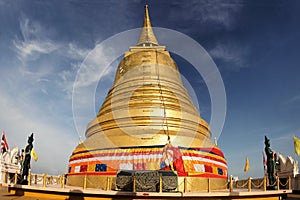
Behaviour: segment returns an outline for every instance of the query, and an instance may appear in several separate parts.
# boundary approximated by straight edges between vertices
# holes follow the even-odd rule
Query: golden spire
[[[148,5],[145,6],[144,22],[142,30],[138,41],[137,46],[152,46],[150,45],[158,46],[158,43],[156,38],[153,32],[150,20],[148,9]]]

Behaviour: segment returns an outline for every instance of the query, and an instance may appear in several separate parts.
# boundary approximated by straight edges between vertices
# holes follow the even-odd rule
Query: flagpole
[[[3,183],[3,174],[4,168],[3,170],[4,164],[3,159],[3,155],[2,142],[4,131],[2,131],[1,140],[1,150],[0,155],[1,153],[0,168],[0,174],[1,172],[0,177],[0,182]]]
[[[1,142],[1,165],[2,167],[3,159],[3,153],[2,142],[4,134],[4,132],[2,129]]]

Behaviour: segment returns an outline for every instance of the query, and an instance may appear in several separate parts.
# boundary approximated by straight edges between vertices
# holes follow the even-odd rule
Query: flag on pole
[[[266,158],[264,152],[265,151],[262,151],[263,161],[263,165],[265,172],[266,170],[267,165]]]
[[[246,158],[246,162],[244,170],[245,172],[249,170],[250,168],[248,156]]]
[[[36,163],[38,159],[38,157],[33,147],[31,151],[31,156],[35,161]]]
[[[4,131],[2,131],[1,142],[1,153],[5,153],[8,149],[8,144],[6,140],[6,137]]]
[[[299,157],[300,153],[300,139],[298,139],[295,135],[294,137],[294,148],[295,152]]]

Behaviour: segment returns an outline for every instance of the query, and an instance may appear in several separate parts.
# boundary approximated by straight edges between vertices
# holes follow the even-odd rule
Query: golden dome
[[[84,143],[88,149],[94,149],[112,147],[162,145],[170,142],[176,146],[211,146],[209,127],[207,123],[201,118],[181,80],[181,77],[176,64],[164,46],[159,46],[152,29],[148,12],[148,8],[146,5],[145,10],[144,25],[138,42],[136,46],[132,46],[129,51],[125,53],[124,57],[120,63],[117,70],[114,83],[112,87],[109,91],[103,104],[96,118],[89,123],[86,132],[86,140]]]

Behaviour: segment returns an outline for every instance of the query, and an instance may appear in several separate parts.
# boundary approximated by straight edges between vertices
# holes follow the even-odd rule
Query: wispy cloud
[[[227,2],[229,1],[223,2],[218,1],[220,0],[217,0],[213,1],[207,1],[206,4],[198,3],[194,6],[190,8],[201,15],[198,15],[201,20],[208,23],[214,22],[224,26],[225,28],[230,29],[233,27],[236,20],[235,15],[239,13],[240,12],[242,8],[242,4],[239,3],[239,1],[235,1]]]
[[[291,105],[289,104],[299,103],[300,101],[300,94],[296,95],[292,97],[284,102],[285,105]]]
[[[58,162],[64,163],[70,154],[71,151],[77,140],[77,135],[72,126],[72,115],[64,113],[68,112],[71,102],[56,97],[48,96],[48,91],[52,92],[52,90],[57,88],[47,87],[45,91],[42,91],[36,95],[36,91],[40,89],[38,86],[33,87],[31,82],[19,75],[16,70],[13,81],[8,77],[2,78],[3,84],[0,85],[1,96],[0,101],[0,108],[1,112],[0,117],[1,125],[0,123],[1,129],[6,131],[7,138],[10,148],[17,146],[20,148],[25,148],[27,141],[27,137],[31,132],[35,132],[35,141],[34,145],[39,155],[40,159],[37,163],[32,163],[33,169],[46,170],[50,173],[65,172],[64,166],[60,165],[57,166],[47,163],[47,159],[55,160]],[[49,80],[38,80],[41,82],[46,82],[52,84]],[[47,98],[43,98],[46,94]],[[57,92],[61,94],[58,90]]]
[[[67,43],[55,41],[51,39],[49,32],[54,32],[46,28],[36,21],[30,20],[26,17],[20,21],[20,32],[22,33],[21,37],[17,37],[13,40],[13,44],[15,49],[19,56],[19,59],[25,63],[31,60],[37,60],[41,55],[46,54],[57,53],[58,55],[66,57],[70,59],[82,61],[87,55],[91,50],[87,48],[79,48],[76,44],[71,42]]]
[[[242,11],[243,5],[238,1],[233,1],[227,2],[229,1],[212,0],[204,2],[196,0],[192,0],[187,4],[183,4],[178,2],[179,8],[183,7],[184,9],[189,11],[184,14],[179,16],[189,21],[196,20],[205,23],[214,23],[225,28],[225,29],[229,30],[233,28],[237,19],[236,16]],[[175,18],[179,17],[176,12],[171,10],[171,18]]]
[[[25,41],[26,40],[31,40],[39,38],[42,38],[45,34],[45,29],[41,24],[36,21],[31,21],[25,16],[23,16],[20,21],[20,30]]]
[[[85,58],[92,49],[78,47],[75,43],[71,42],[57,41],[51,39],[51,32],[56,32],[45,27],[36,21],[30,20],[24,16],[19,22],[21,37],[16,37],[12,42],[13,48],[22,64],[17,68],[20,74],[29,81],[40,82],[40,80],[47,80],[51,76],[61,91],[65,92],[66,96],[70,99],[71,93],[73,89],[73,86],[77,72]],[[68,66],[60,67],[61,63],[68,62]],[[47,89],[43,88],[40,91],[48,95]],[[96,57],[90,61],[98,62],[100,58]],[[89,83],[85,80],[82,80],[87,84]],[[93,69],[99,66],[94,66]]]
[[[20,20],[20,30],[22,34],[21,38],[16,37],[14,41],[13,42],[15,48],[19,56],[19,58],[22,62],[26,62],[28,60],[34,60],[38,59],[41,54],[47,54],[59,48],[59,45],[58,45],[52,41],[47,38],[47,30],[44,29],[39,23],[35,22],[29,21],[29,19],[25,17],[24,19]]]
[[[13,43],[15,46],[19,56],[22,61],[26,61],[27,59],[34,60],[38,58],[40,54],[46,54],[50,53],[55,50],[59,48],[58,47],[57,45],[49,41],[31,40],[33,41],[25,41],[17,40],[17,39],[13,41]]]
[[[45,172],[53,174],[62,173],[66,171],[67,160],[76,144],[78,140],[78,135],[73,125],[72,104],[70,97],[77,72],[81,64],[91,49],[81,47],[72,42],[55,40],[50,34],[56,30],[50,30],[37,21],[31,20],[25,17],[19,22],[19,28],[22,36],[16,34],[12,41],[11,46],[15,53],[14,61],[12,61],[9,69],[4,67],[0,68],[0,71],[6,73],[0,73],[3,82],[0,86],[1,95],[0,104],[0,109],[2,114],[0,114],[1,128],[7,132],[7,138],[11,147],[16,146],[24,148],[26,144],[27,138],[31,131],[35,133],[35,141],[34,145],[39,156],[39,161],[31,164],[35,172]],[[56,163],[50,163],[46,160],[56,160]]]
[[[116,57],[112,49],[110,53],[108,55],[107,51],[104,51],[104,48],[108,48],[110,47],[105,47],[101,45],[97,45],[89,54],[87,57],[81,65],[79,70],[77,74],[77,78],[75,83],[75,87],[86,87],[95,83],[99,81],[101,77],[104,77],[112,73],[112,68],[109,68],[112,59]]]
[[[294,131],[296,132],[289,133],[283,134],[276,137],[271,140],[273,141],[280,144],[281,143],[285,141],[290,141],[294,138],[293,137],[296,133],[297,132],[299,132],[299,130]]]
[[[87,123],[95,116],[95,112],[88,112],[85,110],[95,110],[94,95],[90,99],[85,98],[85,94],[95,92],[91,86],[96,86],[100,79],[104,79],[111,83],[114,76],[114,68],[110,67],[111,62],[116,56],[113,49],[107,50],[110,48],[95,44],[95,48],[91,49],[84,47],[79,47],[75,42],[61,41],[53,39],[46,28],[38,22],[24,18],[19,24],[22,35],[13,39],[12,46],[20,63],[12,66],[14,73],[7,76],[6,88],[11,88],[10,92],[1,94],[2,98],[0,109],[11,114],[14,118],[0,115],[1,121],[7,125],[3,128],[12,134],[12,137],[17,137],[21,132],[24,137],[14,141],[15,145],[19,146],[25,141],[27,136],[31,131],[37,133],[36,146],[40,156],[46,158],[52,145],[55,144],[56,148],[52,151],[52,155],[48,156],[54,160],[56,155],[59,161],[66,164],[71,150],[75,147],[79,136],[83,136]],[[41,163],[43,158],[37,164],[39,170],[52,171],[57,167]],[[72,108],[72,95],[74,90],[74,86],[81,89],[79,95],[77,95]],[[101,86],[106,92],[111,85],[106,83]],[[18,127],[14,127],[15,120],[21,120],[23,123],[18,123]],[[18,94],[18,98],[13,98],[14,94]],[[101,98],[104,98],[105,93],[101,94]],[[58,170],[62,171],[62,164]],[[55,32],[55,30],[49,30],[49,32]],[[88,107],[92,107],[92,109],[85,109]],[[15,81],[14,77],[19,77]],[[72,120],[76,117],[76,121]]]
[[[92,50],[90,49],[84,48],[80,48],[73,43],[69,43],[65,48],[59,50],[59,53],[72,60],[71,62],[70,60],[70,65],[68,68],[61,71],[57,74],[60,79],[57,82],[58,86],[65,92],[66,92],[68,100],[69,98],[70,100],[72,95],[75,79],[76,81],[76,76],[82,64],[87,56]]]
[[[67,52],[69,57],[77,60],[83,60],[88,54],[91,50],[92,49],[83,48],[79,48],[76,44],[72,43],[69,43],[68,45]]]
[[[10,149],[14,147],[24,148],[27,144],[27,138],[32,131],[35,138],[34,145],[39,157],[39,161],[36,163],[32,163],[32,167],[35,172],[39,172],[41,173],[45,171],[52,174],[64,173],[66,170],[66,166],[54,164],[57,163],[64,163],[68,158],[74,145],[76,145],[77,139],[76,137],[72,136],[72,129],[69,125],[69,129],[61,126],[54,120],[56,116],[48,112],[46,108],[31,106],[29,104],[35,104],[35,99],[20,98],[16,98],[7,93],[2,93],[0,101],[0,110],[5,113],[10,113],[7,115],[0,115],[1,129],[5,130]],[[47,162],[50,160],[55,160],[56,162],[52,164]],[[65,119],[67,123],[67,119]]]
[[[229,43],[221,43],[217,44],[214,48],[209,51],[210,55],[215,59],[219,59],[221,61],[229,65],[226,65],[226,66],[228,70],[238,71],[242,68],[244,68],[248,67],[247,62],[247,58],[250,52],[249,48],[246,47],[238,44],[227,42]]]
[[[86,57],[80,65],[80,67],[77,72],[75,81],[72,82],[72,97],[73,115],[78,134],[81,135],[85,132],[86,125],[97,115],[97,108],[95,108],[95,105],[103,102],[105,96],[112,84],[114,77],[116,67],[113,62],[118,56],[114,49],[106,46],[102,44],[98,44]]]

